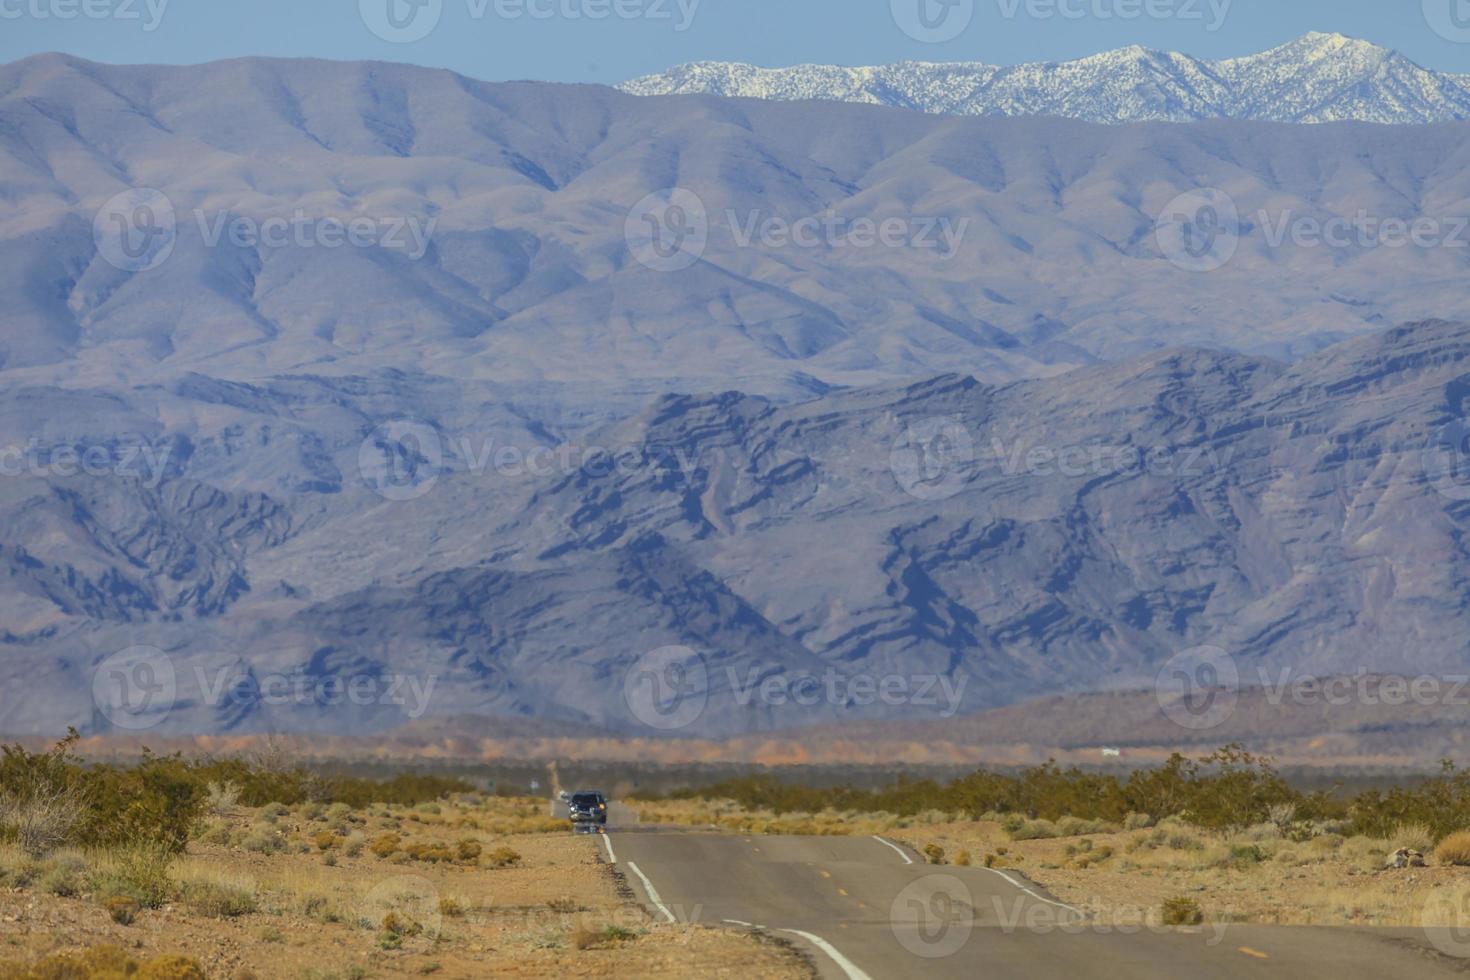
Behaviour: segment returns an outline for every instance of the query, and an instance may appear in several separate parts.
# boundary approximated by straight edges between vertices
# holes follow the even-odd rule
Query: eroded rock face
[[[105,728],[89,696],[88,673],[111,652],[143,642],[170,653],[182,690],[166,725],[201,730],[297,727],[339,732],[385,729],[418,712],[536,717],[644,732],[623,688],[629,670],[648,652],[677,644],[700,654],[707,705],[679,734],[747,732],[852,718],[931,717],[974,711],[1052,692],[1147,684],[1178,650],[1210,643],[1236,658],[1243,686],[1272,686],[1282,670],[1328,677],[1356,672],[1451,673],[1462,666],[1470,612],[1463,473],[1429,466],[1437,434],[1465,412],[1470,326],[1428,322],[1345,343],[1291,365],[1233,354],[1185,350],[999,387],[952,375],[906,385],[838,391],[794,405],[743,394],[665,396],[602,428],[574,419],[539,425],[469,388],[382,378],[286,380],[244,388],[196,382],[172,389],[111,390],[118,427],[195,447],[154,486],[124,477],[44,475],[0,482],[7,634],[0,664],[10,727],[36,731],[70,723]],[[438,461],[404,499],[384,499],[364,481],[359,459],[379,420],[405,404],[437,435]],[[280,675],[316,688],[357,678],[434,680],[422,703],[329,704],[317,698],[272,705],[218,694]],[[904,679],[910,695],[893,703],[862,696],[851,680]],[[20,432],[30,423],[11,410],[4,421]],[[75,439],[47,420],[48,439]],[[518,448],[514,466],[490,450]],[[83,395],[49,391],[52,405]]]

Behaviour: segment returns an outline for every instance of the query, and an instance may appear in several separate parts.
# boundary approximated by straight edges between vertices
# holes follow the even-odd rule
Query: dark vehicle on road
[[[576,792],[571,795],[567,804],[571,821],[575,824],[594,823],[605,826],[607,817],[607,803],[605,797],[600,792]]]

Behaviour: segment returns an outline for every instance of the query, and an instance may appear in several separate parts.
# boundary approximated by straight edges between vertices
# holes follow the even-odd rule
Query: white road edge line
[[[610,835],[603,834],[603,839],[606,849],[609,863],[613,865],[617,863],[611,842]]]
[[[1000,876],[1012,885],[1032,897],[1042,902],[1072,911],[1082,918],[1086,918],[1086,913],[1072,906],[1046,898],[1033,890],[1025,886],[1000,870],[992,868],[985,868]]]
[[[723,922],[737,925],[748,928],[758,928],[751,923],[741,920],[727,918],[722,920]]]
[[[780,931],[795,935],[806,940],[828,956],[846,975],[849,980],[873,980],[868,974],[849,960],[839,951],[824,939],[807,932],[791,929],[780,929]]]
[[[643,885],[651,902],[665,917],[667,922],[672,923],[677,921],[673,913],[663,904],[657,891],[646,875],[632,862],[627,862],[626,866],[633,871]]]
[[[878,835],[872,835],[874,840],[876,840],[892,849],[902,857],[906,864],[914,864],[913,860],[902,848]]]

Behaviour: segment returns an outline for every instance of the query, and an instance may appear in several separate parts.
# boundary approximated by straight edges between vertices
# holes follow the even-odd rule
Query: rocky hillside
[[[210,698],[208,684],[285,675],[317,688],[333,679],[412,677],[428,692],[418,714],[529,716],[646,735],[623,681],[647,653],[677,644],[700,654],[704,704],[679,734],[742,733],[860,718],[947,717],[1064,691],[1147,685],[1173,653],[1203,643],[1226,649],[1244,665],[1316,674],[1452,672],[1462,666],[1470,613],[1469,494],[1425,452],[1470,396],[1470,326],[1431,322],[1347,342],[1293,364],[1190,348],[1000,387],[962,376],[838,392],[789,406],[741,393],[660,397],[631,419],[550,444],[537,465],[513,466],[475,440],[499,423],[499,448],[542,446],[499,411],[419,400],[435,445],[402,439],[394,451],[415,458],[386,500],[371,459],[387,436],[366,436],[385,391],[366,380],[330,385],[304,378],[259,386],[202,383],[109,393],[120,407],[109,420],[28,420],[58,442],[153,424],[156,442],[191,445],[155,486],[111,476],[36,475],[4,481],[7,626],[0,658],[8,728],[107,727],[81,678],[115,650],[146,643],[172,656],[180,690],[163,730],[380,730],[405,721],[405,704],[239,703]],[[929,681],[931,702],[869,703],[847,696],[805,704],[748,692],[771,677],[776,686],[825,675]]]

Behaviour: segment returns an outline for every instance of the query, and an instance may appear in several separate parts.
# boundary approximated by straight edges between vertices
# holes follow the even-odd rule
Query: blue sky
[[[1427,67],[1470,73],[1470,0],[0,0],[0,62],[55,49],[112,63],[184,63],[247,55],[371,58],[445,67],[479,78],[612,82],[696,59],[738,60],[773,66],[807,62],[875,64],[911,58],[930,61],[979,60],[1000,64],[1072,58],[1134,43],[1212,57],[1254,53],[1312,30],[1345,33],[1396,48]],[[395,30],[386,14],[391,1],[408,36],[434,26],[421,40],[385,41]],[[918,17],[919,3],[926,3],[932,41],[915,38],[927,31]]]

